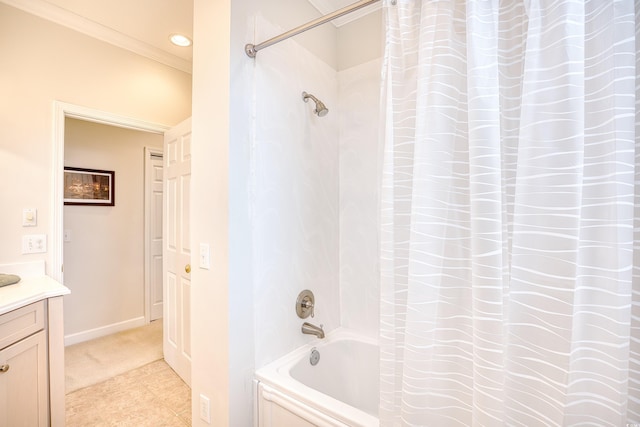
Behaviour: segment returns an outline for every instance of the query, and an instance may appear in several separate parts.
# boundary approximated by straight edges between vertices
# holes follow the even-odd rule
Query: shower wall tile
[[[301,334],[300,328],[304,320],[297,318],[295,304],[298,293],[306,288],[312,290],[316,298],[315,318],[306,320],[323,325],[328,332],[340,325],[339,262],[339,175],[338,84],[336,71],[290,39],[261,51],[255,60],[255,90],[254,145],[252,150],[253,192],[253,241],[256,369],[317,337]],[[303,103],[302,91],[314,94],[328,106],[329,114],[321,119],[313,114],[314,102]],[[256,23],[256,39],[268,38],[281,31],[259,17]]]
[[[340,72],[338,76],[339,85],[340,173],[340,280],[341,322],[342,326],[358,330],[374,338],[378,338],[379,324],[378,211],[380,146],[379,142],[381,67],[382,61],[378,59]]]

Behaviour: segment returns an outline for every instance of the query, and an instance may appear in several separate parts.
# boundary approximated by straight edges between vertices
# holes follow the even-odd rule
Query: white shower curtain
[[[639,121],[638,71],[640,66],[637,4],[623,0],[401,0],[384,2],[387,35],[384,70],[386,115],[381,205],[381,387],[380,417],[382,426],[619,426],[640,422],[640,146],[635,142]]]

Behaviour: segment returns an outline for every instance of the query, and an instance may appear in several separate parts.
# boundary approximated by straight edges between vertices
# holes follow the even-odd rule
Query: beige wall
[[[51,260],[51,240],[46,254],[21,255],[22,234],[46,234],[50,240],[52,231],[53,127],[53,102],[56,100],[138,119],[170,126],[178,123],[191,115],[191,75],[89,37],[0,3],[0,52],[3,56],[0,71],[0,125],[3,133],[0,139],[0,257],[0,263],[22,262],[45,259],[49,275]],[[24,207],[38,208],[38,227],[26,228],[21,227],[21,212]]]
[[[211,400],[211,426],[249,426],[246,422],[232,424],[231,395],[233,371],[230,366],[232,356],[230,343],[233,326],[229,318],[232,312],[229,301],[229,294],[234,289],[229,280],[229,157],[230,137],[229,133],[231,66],[230,60],[231,0],[194,0],[194,40],[201,40],[194,44],[194,59],[193,66],[194,86],[192,128],[192,166],[191,194],[208,194],[205,198],[191,198],[191,243],[196,247],[201,243],[209,243],[211,248],[211,268],[207,270],[196,268],[192,269],[191,321],[192,331],[192,426],[207,426],[199,417],[199,396],[203,395]],[[245,406],[245,412],[251,420],[251,406]],[[250,317],[251,301],[243,312]],[[238,284],[238,287],[252,287],[249,282]],[[252,336],[243,338],[246,343],[252,342]],[[243,353],[234,353],[234,357],[243,358]],[[235,197],[243,197],[241,191]],[[236,330],[235,335],[243,335]]]
[[[65,166],[115,171],[115,206],[86,206],[68,205],[64,207],[64,229],[70,232],[71,240],[64,243],[65,285],[71,289],[71,294],[65,298],[65,333],[68,341],[75,342],[103,334],[115,328],[139,326],[144,317],[144,147],[162,148],[164,138],[159,134],[137,131],[80,120],[66,119],[65,130]]]

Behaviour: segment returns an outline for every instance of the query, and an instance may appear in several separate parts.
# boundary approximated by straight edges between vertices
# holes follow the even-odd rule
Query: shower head
[[[302,93],[302,97],[305,102],[309,102],[308,101],[309,98],[313,100],[315,102],[316,106],[314,113],[316,113],[319,117],[323,117],[328,114],[328,110],[324,103],[319,100],[314,96],[303,91]]]

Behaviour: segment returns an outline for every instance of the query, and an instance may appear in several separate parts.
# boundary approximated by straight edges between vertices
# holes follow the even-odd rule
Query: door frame
[[[159,134],[163,134],[171,127],[163,125],[73,104],[63,102],[55,100],[53,104],[54,113],[53,120],[53,142],[52,197],[51,204],[52,208],[51,265],[50,276],[63,284],[63,263],[64,227],[63,223],[64,167],[65,118],[72,118],[134,130]],[[145,319],[148,323],[148,317],[145,311]]]

